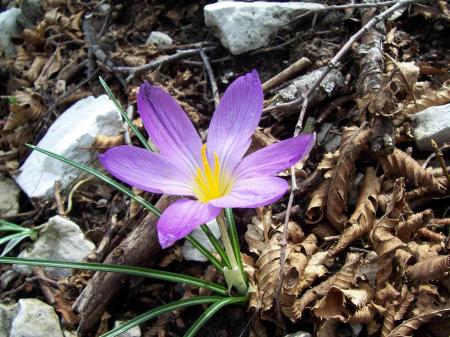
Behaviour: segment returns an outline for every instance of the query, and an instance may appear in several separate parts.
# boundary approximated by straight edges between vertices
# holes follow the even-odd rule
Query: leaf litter
[[[445,336],[450,332],[433,327],[432,322],[449,317],[450,287],[449,225],[448,214],[449,183],[438,161],[415,147],[410,117],[429,107],[450,103],[450,81],[445,40],[448,32],[449,10],[445,0],[431,3],[413,4],[395,21],[389,21],[370,31],[352,46],[351,54],[314,95],[306,111],[305,129],[318,132],[328,121],[331,126],[306,162],[296,168],[297,189],[288,223],[284,262],[281,255],[287,198],[269,207],[237,213],[245,264],[254,291],[250,294],[249,312],[232,309],[226,326],[218,318],[209,325],[219,335],[238,335],[243,331],[252,336],[281,335],[285,332],[304,330],[319,336],[339,336],[354,323],[363,324],[362,335],[387,336],[422,336],[425,330],[431,336]],[[210,80],[198,53],[176,59],[170,57],[186,49],[206,48],[221,93],[230,80],[255,67],[265,82],[302,57],[309,59],[309,66],[288,79],[299,76],[302,93],[317,79],[317,70],[327,64],[354,32],[381,11],[376,8],[335,10],[319,14],[315,27],[310,19],[289,24],[273,39],[272,46],[234,57],[212,37],[202,21],[203,2],[133,4],[129,7],[109,2],[106,12],[99,1],[66,5],[66,1],[48,0],[42,2],[44,15],[15,38],[16,57],[0,60],[2,102],[0,144],[0,168],[2,174],[13,175],[28,154],[23,144],[37,142],[60,113],[81,98],[103,93],[96,76],[104,76],[121,102],[127,102],[134,124],[143,131],[142,123],[133,111],[137,89],[143,79],[164,87],[177,99],[201,133],[208,123],[214,103],[209,87]],[[119,279],[129,287],[126,293],[116,290],[108,301],[99,305],[83,306],[82,291],[98,295],[107,288],[107,282],[79,270],[72,277],[60,281],[59,289],[49,286],[56,299],[54,306],[68,328],[78,324],[85,334],[108,329],[113,319],[132,317],[177,295],[187,298],[196,294],[194,289],[135,279]],[[81,221],[83,230],[99,247],[88,259],[120,261],[114,254],[127,254],[127,245],[121,244],[135,228],[149,221],[140,207],[94,179],[74,188],[72,217]],[[216,281],[222,278],[213,267],[184,260],[178,244],[164,252],[154,249],[135,259],[137,265],[149,260],[165,268]],[[254,139],[252,151],[291,136],[300,109],[265,113]],[[181,310],[144,325],[145,336],[166,336],[183,331],[193,320],[198,312]],[[29,227],[42,223],[57,211],[54,200],[36,200],[22,205],[22,213],[13,220]],[[284,80],[265,93],[266,109],[284,101],[296,82]],[[14,298],[33,295],[45,298],[37,282],[20,287],[22,281],[17,280],[2,290]],[[151,28],[168,31],[175,41],[175,46],[163,48],[144,43]],[[104,150],[117,145],[135,143],[136,139],[126,134],[117,137],[97,136],[92,150]],[[142,67],[156,60],[161,63],[144,71],[119,72],[115,67]],[[324,149],[334,135],[341,142],[330,151]],[[331,114],[322,117],[318,114],[330,104],[336,105]],[[447,144],[437,144],[443,149],[445,164],[449,165]],[[284,276],[280,294],[278,273],[284,263]],[[355,93],[356,99],[339,103],[338,98]],[[339,1],[317,1],[329,5],[344,4]],[[138,192],[155,203],[156,196]],[[68,202],[70,192],[63,191],[62,200]],[[113,303],[119,298],[125,299],[123,307]],[[94,13],[92,19],[86,19],[86,12]],[[283,318],[279,319],[277,301]],[[234,321],[234,330],[227,326]]]

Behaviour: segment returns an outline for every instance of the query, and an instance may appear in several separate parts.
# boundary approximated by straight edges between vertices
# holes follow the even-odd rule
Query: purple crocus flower
[[[187,235],[195,228],[217,217],[223,208],[254,208],[270,204],[279,199],[286,193],[289,184],[283,179],[274,176],[293,165],[309,152],[314,143],[315,135],[302,135],[279,142],[244,157],[251,143],[251,137],[258,125],[263,107],[263,90],[256,70],[234,80],[225,92],[211,120],[206,144],[202,144],[200,137],[186,114],[167,92],[146,82],[141,85],[138,96],[138,108],[145,127],[152,141],[159,148],[160,154],[132,146],[119,146],[111,149],[101,156],[100,160],[105,169],[115,177],[142,190],[154,193],[187,196],[171,204],[162,214],[157,224],[157,229],[160,245],[165,248]]]

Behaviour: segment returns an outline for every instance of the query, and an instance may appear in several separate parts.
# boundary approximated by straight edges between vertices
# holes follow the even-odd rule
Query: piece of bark
[[[80,315],[79,334],[82,336],[94,327],[101,317],[110,301],[119,293],[129,276],[124,274],[114,273],[97,272],[92,278],[87,286],[76,300],[73,307]],[[157,237],[156,226],[157,218],[153,213],[149,213],[133,230],[106,258],[104,263],[111,264],[138,266],[145,267],[152,257],[161,250]],[[163,210],[169,206],[176,198],[165,195],[163,195],[155,205],[158,209]]]
[[[345,83],[344,77],[340,70],[334,68],[324,79],[316,90],[312,92],[308,99],[308,107],[313,107],[331,97],[338,94],[343,94],[348,92],[348,87]],[[277,98],[275,101],[275,105],[293,101],[307,91],[318,79],[322,74],[326,67],[322,67],[307,74],[297,78],[287,87],[277,92]],[[272,116],[277,119],[281,119],[283,116],[292,115],[298,113],[301,105],[301,103],[298,109],[289,109],[272,112]]]

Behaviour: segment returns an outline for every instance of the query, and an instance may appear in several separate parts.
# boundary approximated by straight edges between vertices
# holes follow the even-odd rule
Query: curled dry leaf
[[[347,220],[345,213],[347,208],[347,202],[354,178],[355,167],[355,163],[361,153],[365,147],[372,133],[371,129],[362,127],[349,138],[347,142],[343,144],[339,150],[340,156],[338,162],[331,178],[331,185],[328,193],[326,214],[327,218],[334,227],[340,231],[344,228],[344,225]]]
[[[431,209],[428,209],[421,212],[412,214],[408,217],[406,221],[400,222],[397,229],[397,236],[403,241],[408,241],[420,228],[425,226],[431,222],[434,217],[433,213]]]
[[[347,256],[346,262],[342,268],[336,274],[333,284],[327,293],[318,304],[314,308],[315,315],[324,318],[336,318],[345,323],[349,318],[355,314],[357,309],[360,308],[367,303],[373,294],[372,288],[367,283],[361,283],[358,288],[354,288],[357,271],[362,261],[362,254],[350,253]]]
[[[92,148],[97,149],[107,149],[120,145],[124,143],[124,136],[125,135],[122,134],[114,136],[98,135],[96,136],[93,145],[92,143]]]
[[[403,179],[398,179],[394,184],[394,188],[385,214],[375,225],[371,235],[371,239],[372,245],[378,257],[378,262],[380,267],[377,276],[376,281],[378,289],[382,288],[389,277],[392,269],[393,252],[405,244],[395,235],[395,228],[397,228],[398,224],[406,209],[406,204],[404,198],[404,184]]]
[[[19,126],[24,124],[30,120],[36,120],[46,109],[42,101],[41,96],[34,92],[30,88],[26,88],[15,92],[13,96],[15,96],[17,103],[13,104],[10,104],[10,113],[4,126],[4,130],[12,130]]]
[[[264,230],[262,222],[256,216],[252,218],[252,224],[247,224],[247,230],[245,234],[245,238],[249,247],[249,251],[259,256],[265,247],[264,238]]]
[[[377,177],[373,167],[367,167],[359,196],[357,201],[355,210],[349,220],[350,227],[346,228],[341,235],[338,242],[329,251],[331,257],[335,256],[344,249],[352,242],[360,238],[365,234],[370,232],[372,229],[376,214],[378,201],[377,197],[380,190],[382,178]]]
[[[446,277],[448,277],[450,269],[450,256],[449,255],[445,256],[438,256],[434,257],[418,262],[411,266],[406,269],[406,273],[407,277],[413,281],[420,282],[431,280],[440,279]]]
[[[412,114],[423,110],[429,107],[434,106],[442,105],[446,104],[450,102],[450,81],[446,81],[441,88],[436,90],[432,88],[430,82],[417,82],[414,93],[416,98],[416,102],[412,101],[404,107],[403,113],[408,114]]]
[[[319,186],[312,194],[310,202],[306,211],[306,222],[312,224],[319,222],[323,219],[324,213],[326,207],[329,189],[331,184],[331,179],[325,179]]]
[[[47,59],[41,56],[36,56],[34,59],[32,64],[29,69],[25,72],[24,77],[30,81],[30,82],[34,82],[39,76],[39,75],[44,67]]]
[[[419,163],[406,153],[397,148],[396,147],[392,154],[384,156],[378,156],[378,160],[387,174],[396,177],[406,177],[411,182],[417,186],[422,187],[427,187],[434,190],[441,191],[445,189],[435,177],[420,166]]]
[[[434,241],[444,243],[446,236],[442,233],[438,233],[431,230],[427,228],[420,228],[418,231],[418,235],[423,238],[427,239],[429,241]]]
[[[315,280],[321,277],[327,273],[327,269],[324,264],[329,260],[328,254],[326,251],[322,251],[316,253],[312,255],[308,262],[303,274],[301,276],[299,282],[299,293],[311,285]]]
[[[437,310],[433,311],[424,313],[420,315],[407,320],[403,322],[393,330],[391,332],[387,337],[403,337],[412,336],[413,332],[417,330],[424,324],[430,321],[434,318],[450,316],[450,308],[444,308]]]
[[[310,289],[305,292],[296,302],[294,307],[296,308],[295,314],[298,320],[300,319],[304,310],[310,306],[314,302],[318,299],[322,297],[328,292],[332,285],[335,279],[334,275],[324,281]]]

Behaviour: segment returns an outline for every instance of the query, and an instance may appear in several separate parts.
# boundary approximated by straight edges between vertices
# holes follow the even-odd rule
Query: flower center
[[[194,193],[200,202],[205,203],[209,201],[226,195],[231,189],[230,179],[226,179],[221,169],[218,155],[214,152],[213,156],[214,158],[214,164],[212,169],[208,160],[206,152],[206,144],[204,144],[201,150],[202,168],[198,167],[194,180],[195,184],[194,189]]]

